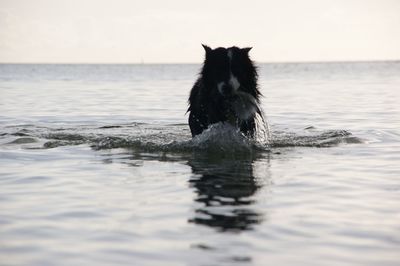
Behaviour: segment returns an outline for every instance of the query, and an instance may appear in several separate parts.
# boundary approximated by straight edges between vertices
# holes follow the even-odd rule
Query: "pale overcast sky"
[[[203,58],[202,42],[212,47],[221,46],[253,46],[252,58],[259,62],[294,61],[391,60],[400,60],[400,1],[394,0],[279,0],[239,1],[183,0],[4,0],[0,0],[0,62],[53,62],[136,63],[143,61],[147,63],[201,62]]]

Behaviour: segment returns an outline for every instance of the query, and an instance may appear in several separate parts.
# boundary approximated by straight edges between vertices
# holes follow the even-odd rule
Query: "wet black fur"
[[[236,47],[212,49],[203,45],[206,52],[204,63],[200,74],[191,91],[189,99],[189,125],[193,137],[200,134],[212,124],[219,122],[225,122],[234,120],[236,126],[245,134],[249,136],[253,136],[255,131],[255,112],[252,116],[245,120],[240,119],[235,113],[232,108],[232,104],[235,100],[236,95],[223,96],[218,90],[217,86],[218,82],[229,80],[230,73],[230,69],[237,78],[240,84],[238,91],[244,95],[242,92],[247,93],[254,97],[257,113],[262,117],[261,111],[259,107],[259,99],[261,95],[258,89],[257,82],[258,74],[255,66],[248,54],[251,48],[241,48]],[[231,64],[229,64],[228,54],[227,56],[228,49],[231,49],[233,55]]]

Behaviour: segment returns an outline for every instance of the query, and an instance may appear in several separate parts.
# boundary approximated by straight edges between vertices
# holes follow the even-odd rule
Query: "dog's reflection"
[[[201,205],[195,211],[195,216],[188,221],[198,224],[209,226],[217,229],[221,231],[239,231],[251,229],[254,225],[259,223],[262,219],[262,215],[253,208],[255,192],[262,186],[256,182],[253,169],[253,165],[255,158],[242,158],[238,159],[224,158],[219,158],[211,156],[196,156],[187,163],[192,167],[193,175],[190,181],[190,185],[195,188],[197,195],[195,200]]]

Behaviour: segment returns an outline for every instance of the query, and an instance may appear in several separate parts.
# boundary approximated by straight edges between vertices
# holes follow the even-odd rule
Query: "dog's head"
[[[215,49],[212,49],[204,44],[203,47],[206,53],[202,74],[203,79],[207,87],[211,89],[210,93],[225,98],[235,97],[239,94],[245,92],[251,94],[254,98],[258,97],[259,93],[257,89],[257,74],[256,69],[249,57],[250,48],[240,48],[233,46],[234,47],[224,48],[220,47]]]

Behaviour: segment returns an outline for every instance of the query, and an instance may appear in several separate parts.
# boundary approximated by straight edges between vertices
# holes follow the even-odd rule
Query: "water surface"
[[[400,107],[400,64],[396,62],[356,63],[260,64],[260,88],[264,96],[262,102],[271,130],[271,136],[267,143],[248,140],[227,125],[217,125],[192,141],[185,114],[188,94],[199,70],[197,65],[0,65],[0,265],[321,265],[398,265],[400,261]]]

